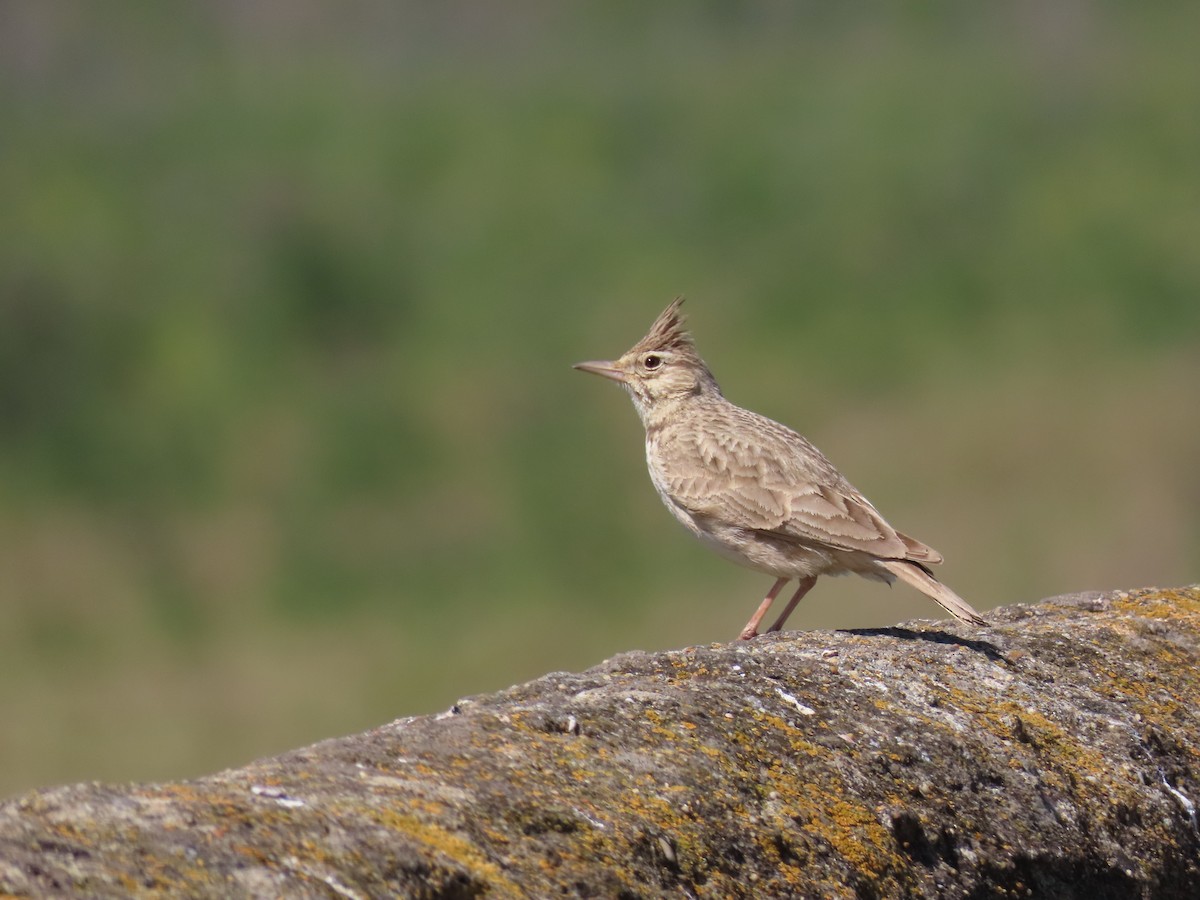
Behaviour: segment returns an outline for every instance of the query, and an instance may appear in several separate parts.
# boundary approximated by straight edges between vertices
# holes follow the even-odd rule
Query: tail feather
[[[902,560],[880,559],[877,563],[889,572],[927,595],[955,617],[965,622],[976,625],[986,625],[986,621],[972,607],[959,597],[949,588],[934,578],[923,565]]]

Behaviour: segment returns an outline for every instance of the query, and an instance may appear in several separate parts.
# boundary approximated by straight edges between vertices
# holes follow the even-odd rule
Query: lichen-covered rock
[[[195,781],[160,785],[78,785],[35,792],[0,805],[0,893],[41,896],[544,898],[548,897],[1149,898],[1196,898],[1200,892],[1200,587],[1072,596],[993,611],[988,629],[927,622],[876,630],[791,633],[660,654],[626,653],[581,674],[556,673],[497,694],[472,698],[441,715],[407,719]]]

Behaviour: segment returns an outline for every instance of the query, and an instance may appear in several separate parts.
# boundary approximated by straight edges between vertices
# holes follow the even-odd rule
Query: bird
[[[648,333],[618,359],[579,362],[573,368],[615,381],[627,390],[644,427],[647,467],[655,488],[672,515],[705,545],[726,559],[777,579],[738,636],[744,641],[757,637],[762,620],[785,585],[795,578],[796,590],[768,632],[779,631],[820,575],[854,574],[890,584],[899,579],[926,595],[959,620],[978,627],[987,623],[978,612],[934,576],[930,568],[944,559],[935,549],[893,528],[869,502],[808,439],[785,425],[728,401],[697,349],[680,311],[684,297],[676,297],[655,320]]]

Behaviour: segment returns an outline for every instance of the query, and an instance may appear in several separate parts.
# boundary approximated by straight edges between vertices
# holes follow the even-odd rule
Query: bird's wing
[[[771,532],[785,538],[819,541],[842,549],[859,550],[880,558],[906,558],[909,552],[903,540],[864,497],[852,488],[810,483],[798,486],[791,493],[789,515],[786,521]]]
[[[763,420],[779,430],[753,429],[753,444],[748,441],[747,430],[739,428],[673,435],[665,464],[659,467],[655,477],[675,502],[691,513],[796,543],[824,545],[844,550],[861,551],[880,558],[911,559],[925,563],[941,562],[937,552],[893,529],[872,506],[805,438],[769,420]]]

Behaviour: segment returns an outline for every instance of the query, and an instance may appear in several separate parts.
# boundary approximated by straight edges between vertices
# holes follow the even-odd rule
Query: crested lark
[[[708,547],[734,562],[777,578],[774,584],[739,636],[750,640],[776,597],[788,580],[798,579],[798,588],[769,631],[778,631],[820,575],[856,574],[891,584],[897,577],[918,589],[960,620],[977,625],[986,623],[972,607],[934,578],[928,566],[943,562],[939,552],[893,529],[810,441],[787,427],[727,401],[683,325],[680,296],[656,320],[647,335],[617,360],[578,363],[575,368],[620,382],[629,393],[645,428],[648,471],[662,500],[677,519]]]

